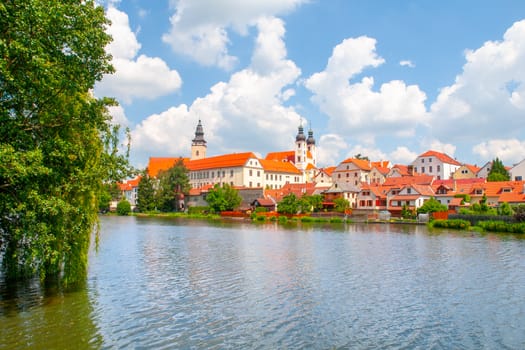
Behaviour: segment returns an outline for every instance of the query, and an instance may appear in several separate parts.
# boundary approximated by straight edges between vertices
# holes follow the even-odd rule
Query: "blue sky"
[[[525,0],[479,1],[444,1],[260,0],[171,0],[162,1],[129,0],[104,2],[113,25],[107,29],[115,41],[106,49],[112,54],[116,74],[105,77],[95,88],[96,96],[115,96],[121,105],[111,110],[114,119],[132,130],[131,160],[136,167],[145,167],[150,156],[189,156],[191,143],[198,120],[202,120],[208,147],[208,155],[252,151],[264,157],[268,152],[291,150],[299,124],[313,130],[317,142],[319,166],[331,166],[357,154],[366,155],[372,160],[389,160],[393,163],[409,164],[418,155],[430,149],[444,152],[462,162],[481,165],[497,156],[509,166],[525,159]]]

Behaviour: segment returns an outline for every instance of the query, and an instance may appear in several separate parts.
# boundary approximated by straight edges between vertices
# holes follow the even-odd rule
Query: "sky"
[[[115,97],[120,105],[109,110],[114,121],[131,130],[131,163],[138,168],[146,168],[149,157],[188,157],[198,120],[202,121],[209,156],[239,152],[253,152],[262,157],[271,152],[292,150],[299,125],[314,132],[318,153],[318,167],[332,166],[358,154],[373,160],[388,160],[395,164],[409,164],[428,149],[443,152],[463,163],[482,165],[498,156],[508,167],[525,159],[525,1],[521,0],[404,0],[154,0],[100,0],[111,22],[107,30],[114,39],[108,47],[116,73],[105,77],[95,85],[94,95]]]

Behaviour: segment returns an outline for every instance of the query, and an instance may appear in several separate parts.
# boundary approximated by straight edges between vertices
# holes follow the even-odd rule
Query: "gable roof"
[[[175,157],[150,157],[147,169],[149,177],[157,177],[159,172],[163,170],[167,170],[174,166],[179,159],[182,159],[185,165],[189,162],[189,158]]]
[[[292,149],[292,151],[272,152],[271,152],[267,154],[265,159],[268,160],[286,161],[293,162],[295,161],[295,153]]]
[[[425,157],[434,157],[438,159],[444,163],[461,166],[461,163],[460,163],[446,154],[444,153],[439,152],[431,150],[428,151],[418,156],[418,158]]]
[[[301,174],[301,171],[295,167],[292,163],[275,160],[261,160],[263,159],[259,160],[265,172],[271,172],[290,173],[297,174]]]
[[[210,169],[222,168],[241,167],[245,165],[250,158],[257,158],[253,152],[245,152],[243,153],[237,153],[221,155],[217,156],[194,160],[190,160],[187,164],[187,168],[191,171],[205,170]]]
[[[352,163],[362,170],[368,171],[371,170],[371,165],[369,161],[368,160],[352,158],[347,158],[341,162],[341,164]]]

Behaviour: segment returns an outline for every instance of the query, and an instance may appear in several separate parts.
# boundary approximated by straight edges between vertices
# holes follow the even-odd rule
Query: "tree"
[[[97,223],[98,202],[104,181],[117,181],[116,177],[127,171],[127,161],[114,146],[118,144],[118,128],[112,126],[107,107],[116,104],[114,100],[94,97],[91,92],[96,81],[114,71],[105,48],[112,38],[104,31],[109,23],[104,14],[104,9],[91,0],[79,1],[39,0],[12,0],[0,2],[0,160],[0,252],[3,274],[7,279],[24,279],[38,274],[42,279],[60,277],[65,285],[85,281],[87,273],[87,260],[91,234]]]
[[[299,205],[297,197],[292,193],[290,193],[282,198],[277,207],[277,212],[281,214],[286,214],[293,215],[298,213],[299,209]]]
[[[317,194],[315,195],[304,195],[303,198],[307,200],[313,210],[314,211],[316,212],[322,209],[323,207],[323,199],[322,195]],[[312,210],[308,210],[311,211],[313,211]]]
[[[146,212],[155,210],[156,206],[155,197],[155,191],[154,186],[153,179],[148,176],[147,168],[142,174],[138,185],[137,194],[137,207],[140,212]]]
[[[125,199],[122,200],[118,202],[116,210],[118,215],[125,216],[129,215],[131,212],[131,205],[129,201]]]
[[[351,207],[349,201],[344,198],[340,197],[335,199],[334,200],[334,209],[338,212],[344,212]]]
[[[510,180],[510,176],[508,172],[502,162],[499,158],[495,158],[492,163],[491,169],[488,175],[487,180],[487,181],[491,182],[500,181],[506,181]]]
[[[229,211],[233,210],[239,206],[242,200],[242,199],[238,193],[238,191],[233,188],[228,184],[222,184],[224,185],[215,184],[213,188],[209,190],[209,191],[206,197],[206,200],[211,208],[216,212]]]
[[[179,158],[173,167],[165,171],[161,171],[158,176],[159,186],[156,195],[157,208],[162,211],[172,211],[178,209],[178,200],[181,194],[185,194],[189,192],[190,186],[188,175],[188,170],[184,164],[183,159]]]
[[[422,206],[417,209],[417,213],[427,213],[440,212],[447,211],[448,209],[447,205],[442,204],[436,199],[433,197],[428,200],[426,200]]]

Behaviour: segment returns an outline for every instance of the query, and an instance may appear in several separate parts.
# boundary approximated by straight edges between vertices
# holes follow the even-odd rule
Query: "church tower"
[[[316,142],[313,136],[313,131],[310,129],[308,133],[308,137],[306,141],[307,149],[307,150],[310,155],[311,159],[311,163],[315,166],[317,166],[316,161],[317,156],[316,147]]]
[[[207,147],[206,142],[204,139],[204,135],[203,128],[201,123],[200,119],[196,128],[195,135],[194,139],[192,140],[191,153],[191,160],[193,160],[202,159],[206,157],[206,149]]]
[[[306,168],[307,160],[307,150],[306,137],[304,134],[304,130],[301,124],[298,129],[298,133],[296,137],[295,148],[295,165],[298,169],[303,170]]]

